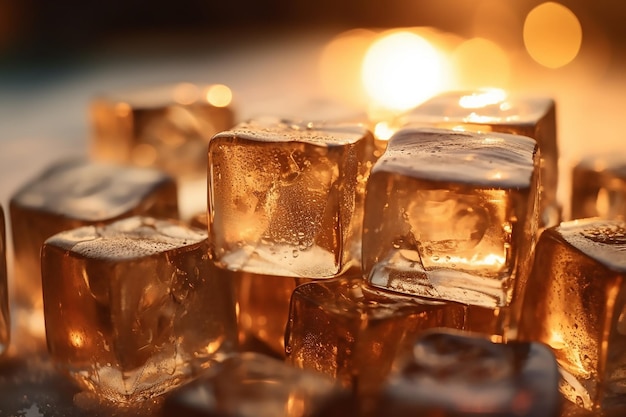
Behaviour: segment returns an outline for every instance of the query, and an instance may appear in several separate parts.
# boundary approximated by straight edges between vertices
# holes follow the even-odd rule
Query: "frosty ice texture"
[[[93,156],[99,160],[127,163],[147,167],[157,167],[164,170],[176,178],[187,177],[197,177],[206,175],[206,147],[213,134],[234,126],[234,111],[228,106],[219,106],[212,103],[210,97],[211,85],[196,85],[184,83],[157,88],[121,92],[96,98],[91,105],[91,113],[93,133]]]
[[[338,275],[359,261],[361,214],[365,181],[367,177],[367,152],[372,149],[373,139],[370,132],[359,126],[336,126],[299,123],[264,119],[241,124],[232,130],[216,134],[209,144],[209,228],[217,262],[227,268],[261,274],[314,278],[328,278]]]
[[[588,156],[582,159],[573,169],[572,184],[571,213],[572,219],[576,219],[592,217],[613,218],[626,216],[626,158],[622,152],[616,152],[612,154]]]
[[[482,89],[484,90],[451,92],[439,95],[425,102],[401,118],[398,124],[402,126],[425,126],[461,130],[484,132],[499,132],[527,136],[536,140],[541,152],[542,197],[540,223],[542,227],[555,226],[560,220],[560,206],[557,201],[558,169],[558,152],[556,128],[556,104],[551,98],[514,95],[507,95],[504,91],[496,89]]]
[[[537,213],[539,177],[539,161],[535,140],[526,137],[503,134],[484,134],[434,129],[416,129],[406,128],[396,133],[391,139],[386,151],[373,168],[367,189],[363,234],[364,272],[369,283],[377,287],[417,296],[454,301],[493,309],[509,305],[514,292],[523,292],[525,273],[523,269],[530,262],[534,238],[538,225]]]
[[[232,282],[215,271],[208,257],[207,235],[205,231],[185,227],[174,222],[146,217],[132,217],[103,226],[86,226],[57,234],[47,240],[42,251],[43,290],[47,340],[50,353],[56,362],[85,388],[114,401],[129,402],[154,396],[168,390],[197,370],[235,349],[237,335]]]
[[[559,417],[560,399],[558,388],[559,375],[554,355],[547,346],[537,343],[510,342],[506,344],[497,344],[474,334],[442,330],[432,330],[422,335],[414,345],[413,354],[404,361],[386,384],[377,416],[407,417],[412,416],[443,416],[466,417],[490,416],[507,417]]]
[[[85,225],[101,224],[125,217],[142,214],[158,217],[178,218],[176,185],[171,177],[157,170],[96,163],[78,159],[57,162],[22,187],[11,199],[10,208],[15,259],[14,270],[16,298],[19,303],[32,307],[41,308],[40,251],[45,239],[59,232]]]
[[[444,327],[463,328],[464,311],[461,305],[432,302],[366,288],[360,278],[336,278],[308,283],[297,287],[292,296],[288,325],[285,337],[287,361],[297,367],[314,370],[330,375],[359,394],[365,396],[375,393],[390,370],[394,359],[411,348],[416,336],[427,328]]]
[[[164,417],[192,416],[221,417],[303,417],[312,415],[342,391],[329,379],[319,374],[291,367],[279,360],[255,353],[248,352],[227,360],[196,380],[169,394],[164,403]]]
[[[542,234],[537,245],[536,256],[529,281],[519,332],[520,338],[544,342],[553,348],[563,375],[562,391],[569,400],[589,409],[601,406],[608,409],[626,398],[626,288],[624,282],[626,278],[626,222],[618,220],[585,219],[562,223],[559,227],[547,229]]]
[[[9,312],[8,291],[7,269],[6,260],[6,233],[4,213],[2,206],[0,206],[0,356],[4,353],[8,347],[10,340],[10,327],[11,325]]]

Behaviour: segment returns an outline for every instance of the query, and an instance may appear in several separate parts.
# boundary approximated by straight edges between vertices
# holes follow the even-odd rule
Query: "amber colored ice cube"
[[[359,263],[362,209],[364,186],[367,176],[368,151],[372,149],[373,137],[369,131],[358,125],[331,125],[263,119],[240,124],[232,130],[215,135],[209,145],[209,226],[211,239],[217,262],[226,268],[260,274],[313,278],[330,278],[340,274],[351,266]]]
[[[215,271],[208,257],[207,233],[202,230],[188,228],[173,221],[159,220],[149,217],[132,217],[103,226],[87,226],[56,234],[45,242],[42,253],[44,308],[48,347],[53,360],[83,387],[113,401],[128,402],[154,396],[170,389],[199,369],[236,350],[237,335],[232,282]]]
[[[234,123],[234,112],[230,105],[232,94],[228,87],[221,85],[199,85],[182,83],[151,88],[124,91],[101,96],[94,99],[90,106],[93,134],[93,157],[99,160],[127,163],[140,166],[160,168],[176,178],[202,177],[206,175],[206,147],[211,137],[216,133],[232,127]]]
[[[621,220],[603,220],[595,218],[564,222],[560,226],[545,230],[538,241],[535,261],[528,282],[528,289],[519,330],[519,337],[525,340],[536,340],[546,343],[553,348],[563,376],[561,390],[569,400],[587,409],[602,407],[608,409],[624,402],[626,397],[626,223]]]
[[[377,415],[395,417],[426,416],[473,417],[559,417],[561,399],[558,390],[559,372],[554,356],[549,347],[539,343],[510,342],[505,344],[495,343],[475,334],[444,329],[438,329],[425,332],[416,342],[411,355],[399,362],[399,369],[392,374],[385,386]]]
[[[363,234],[364,272],[370,285],[406,294],[451,301],[493,309],[509,306],[515,292],[523,292],[526,273],[532,254],[534,238],[538,225],[536,206],[538,202],[539,158],[535,140],[526,137],[496,133],[486,134],[436,129],[405,128],[391,138],[386,151],[373,168],[367,187]]]
[[[482,132],[496,132],[520,135],[530,137],[536,140],[541,152],[542,190],[540,226],[549,227],[559,223],[561,216],[561,209],[557,199],[558,171],[558,153],[556,125],[556,105],[552,98],[510,94],[498,89],[482,89],[474,91],[461,91],[444,93],[425,102],[401,117],[397,123],[401,126],[420,126]]]
[[[190,416],[197,417],[301,417],[310,416],[343,391],[330,379],[317,373],[294,368],[277,359],[257,353],[247,352],[231,358],[209,370],[194,381],[168,394],[164,402],[164,417]]]
[[[290,277],[254,274],[243,271],[229,271],[235,284],[238,313],[238,320],[241,344],[253,346],[260,343],[270,349],[275,356],[284,357],[285,353],[285,347],[284,342],[286,325],[288,320],[291,295],[297,284],[296,279]]]
[[[11,324],[9,311],[8,290],[7,268],[6,259],[6,233],[4,213],[2,206],[0,206],[0,356],[7,350],[10,340],[10,330]]]
[[[573,170],[572,181],[571,218],[576,219],[594,217],[609,218],[626,217],[626,158],[620,150],[612,154],[587,156],[577,163]]]
[[[463,328],[464,310],[462,305],[426,301],[365,287],[361,278],[336,278],[329,280],[320,280],[297,286],[292,296],[288,325],[285,338],[287,361],[297,367],[319,371],[337,379],[346,387],[351,387],[360,397],[375,393],[389,372],[395,358],[409,350],[418,334],[428,328],[437,327]]]
[[[151,169],[89,162],[80,158],[56,162],[26,184],[12,196],[10,203],[14,256],[15,295],[17,302],[29,307],[41,308],[40,250],[45,240],[56,233],[85,225],[102,224],[133,215],[146,215],[173,218],[178,217],[177,188],[173,179],[160,171]]]

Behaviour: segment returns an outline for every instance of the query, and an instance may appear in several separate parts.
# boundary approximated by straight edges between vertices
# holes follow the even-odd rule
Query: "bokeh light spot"
[[[384,35],[370,46],[363,61],[362,76],[365,89],[370,99],[380,106],[399,111],[406,110],[412,108],[441,91],[445,74],[443,62],[438,51],[427,40],[416,34],[406,31],[395,31]]]
[[[224,85],[220,84],[215,84],[207,88],[206,93],[206,99],[208,103],[214,106],[219,107],[224,107],[228,106],[231,102],[233,97],[232,92],[230,88]]]
[[[509,58],[504,50],[495,43],[487,39],[478,37],[467,40],[457,47],[453,53],[452,58],[456,72],[457,81],[461,89],[475,89],[487,86],[505,88],[508,86],[511,71]]]
[[[580,49],[582,41],[582,27],[576,15],[568,8],[558,3],[552,2],[547,2],[541,4],[530,11],[525,20],[523,30],[524,44],[529,55],[538,63],[549,68],[558,68],[566,65],[575,59]]]

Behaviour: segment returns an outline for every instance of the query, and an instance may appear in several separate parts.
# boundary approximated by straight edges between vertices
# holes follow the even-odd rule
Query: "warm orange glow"
[[[486,39],[477,37],[468,40],[464,42],[456,48],[452,55],[452,60],[456,73],[457,81],[460,88],[471,89],[480,88],[486,86],[501,87],[505,87],[509,84],[511,70],[509,58],[504,50],[494,42]]]
[[[175,86],[173,90],[173,100],[182,105],[189,105],[197,101],[200,95],[199,89],[196,85],[188,83],[180,83]]]
[[[218,107],[224,107],[228,106],[231,102],[233,97],[232,92],[230,88],[224,85],[220,84],[215,84],[207,88],[206,93],[206,100],[212,105]]]
[[[437,49],[423,37],[409,31],[396,30],[385,34],[370,46],[363,61],[362,76],[365,89],[371,100],[382,107],[399,111],[407,110],[417,105],[441,91],[443,87],[445,70],[443,61]]]
[[[395,133],[396,129],[395,129],[387,122],[377,122],[374,129],[374,134],[377,139],[382,140],[388,140]]]
[[[431,260],[434,264],[450,265],[451,264],[460,265],[483,266],[495,266],[500,267],[505,264],[505,257],[494,254],[489,254],[482,258],[481,259],[478,255],[474,255],[470,258],[458,256],[433,257]]]
[[[131,112],[131,107],[128,103],[122,102],[120,102],[115,104],[115,114],[119,117],[124,117],[128,116]]]
[[[523,30],[524,43],[527,51],[536,62],[548,68],[558,68],[568,64],[577,56],[582,42],[582,28],[578,19],[572,11],[563,5],[553,2],[546,2],[534,8],[526,17]]]
[[[362,105],[366,100],[361,79],[354,75],[360,73],[363,60],[369,47],[376,36],[375,32],[364,29],[353,29],[337,36],[328,44],[324,48],[319,59],[319,72],[322,85],[329,97],[356,105]]]
[[[74,347],[79,348],[83,347],[85,343],[85,337],[84,333],[76,330],[72,331],[70,331],[69,336],[70,342]]]
[[[131,158],[134,163],[140,166],[152,166],[156,162],[157,156],[157,152],[153,146],[149,144],[139,144],[132,149]]]

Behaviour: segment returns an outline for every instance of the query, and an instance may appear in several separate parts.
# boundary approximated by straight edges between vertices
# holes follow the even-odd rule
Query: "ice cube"
[[[234,122],[234,112],[230,105],[232,94],[228,87],[221,85],[198,85],[186,83],[156,87],[108,93],[94,99],[90,109],[93,133],[93,157],[99,160],[133,164],[145,167],[158,167],[176,178],[202,177],[206,176],[206,147],[212,135],[233,126]]]
[[[232,130],[215,135],[209,145],[209,227],[217,262],[229,269],[261,274],[311,278],[328,278],[338,275],[359,262],[361,219],[364,185],[367,175],[368,149],[372,149],[373,138],[370,132],[358,125],[340,126],[262,119],[241,124]]]
[[[10,210],[15,261],[14,266],[15,297],[18,303],[28,307],[41,308],[40,250],[45,240],[56,233],[85,225],[101,224],[125,217],[142,214],[158,217],[178,218],[177,189],[174,179],[158,170],[89,162],[80,158],[56,162],[15,192],[10,202]]]
[[[6,261],[6,233],[4,213],[2,206],[0,206],[0,355],[4,354],[8,347],[10,340],[10,330],[11,324],[9,311],[8,294],[7,266]]]
[[[382,291],[364,286],[361,278],[342,277],[328,280],[319,280],[298,286],[293,292],[287,329],[285,337],[287,361],[297,367],[315,370],[329,375],[340,381],[344,386],[352,388],[359,396],[366,397],[375,393],[390,370],[393,360],[410,348],[418,334],[428,328],[437,327],[463,328],[464,322],[464,308],[459,304],[434,302]]]
[[[540,175],[538,151],[534,139],[520,136],[494,133],[486,134],[436,129],[405,128],[391,138],[386,151],[373,168],[367,189],[364,222],[363,247],[363,267],[369,283],[374,286],[416,296],[447,300],[493,309],[510,306],[514,293],[523,293],[526,273],[531,258],[538,222],[536,206],[539,202]]]
[[[238,313],[238,320],[241,344],[251,346],[260,344],[268,348],[275,356],[284,357],[285,353],[285,330],[288,319],[291,295],[297,284],[296,279],[291,277],[255,274],[243,271],[228,271],[235,284]]]
[[[506,133],[527,136],[536,140],[541,151],[542,190],[540,226],[547,227],[557,225],[561,216],[561,207],[557,200],[558,170],[558,153],[556,127],[556,104],[551,98],[532,96],[510,95],[500,89],[482,89],[474,91],[461,91],[444,93],[429,100],[402,116],[395,124],[403,127],[414,126],[433,127],[469,131]]]
[[[71,375],[81,386],[113,401],[129,402],[154,396],[168,390],[197,370],[235,350],[237,335],[232,282],[213,268],[208,256],[207,232],[188,228],[173,221],[142,217],[131,217],[103,226],[86,226],[57,234],[46,240],[42,253],[43,290],[47,340],[50,353],[59,366]]]
[[[311,416],[328,402],[342,394],[341,390],[331,379],[319,374],[291,367],[279,360],[256,353],[248,352],[227,360],[194,381],[168,394],[164,403],[164,417],[184,416],[229,417],[300,417]]]
[[[588,409],[603,407],[607,410],[626,400],[626,285],[626,223],[622,220],[603,220],[595,218],[564,222],[558,227],[548,229],[543,232],[537,245],[536,256],[530,277],[519,330],[519,337],[525,340],[537,340],[552,346],[563,375],[561,390],[570,401]]]
[[[506,344],[494,343],[476,334],[437,329],[423,333],[415,343],[412,354],[399,363],[399,369],[391,375],[384,389],[377,416],[409,417],[421,415],[467,417],[489,416],[510,417],[558,417],[561,403],[558,388],[559,375],[554,355],[548,347],[540,343],[510,342]]]
[[[614,218],[626,216],[626,159],[620,151],[610,154],[586,156],[573,168],[572,181],[571,215],[572,219],[578,219],[591,217]]]

